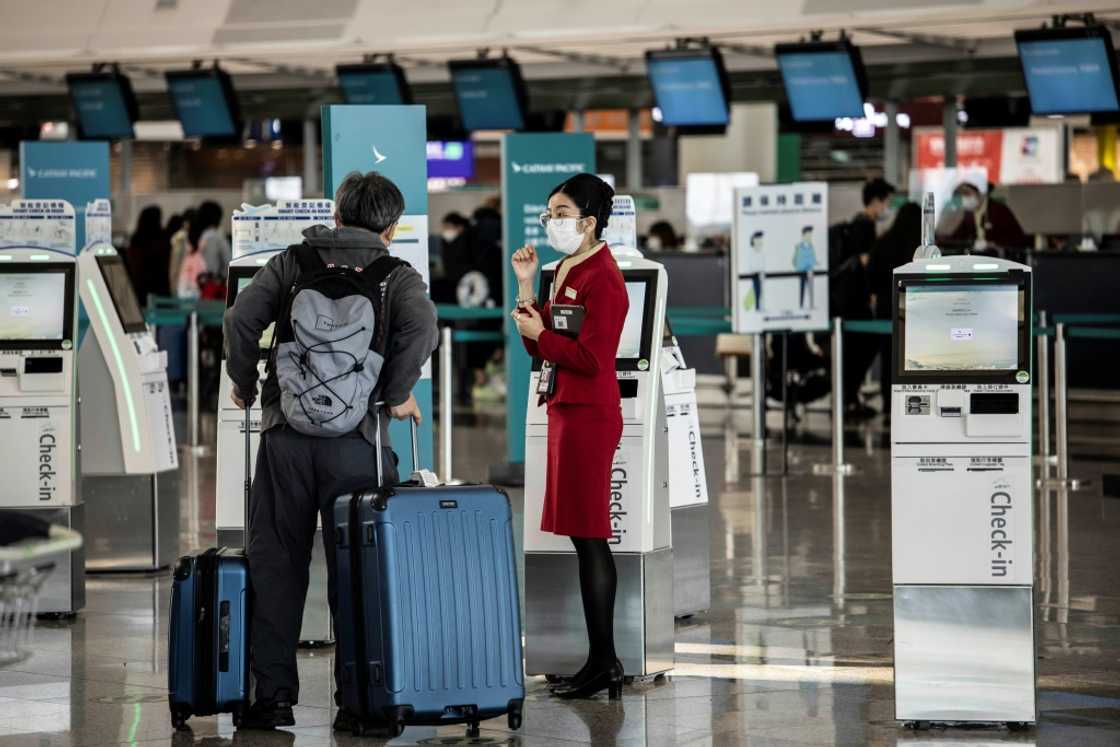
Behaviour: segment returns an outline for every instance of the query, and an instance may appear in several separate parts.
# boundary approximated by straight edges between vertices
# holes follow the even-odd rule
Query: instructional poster
[[[232,236],[232,257],[237,258],[263,251],[280,251],[303,241],[302,231],[317,224],[334,228],[334,202],[329,199],[307,199],[309,200],[280,201],[275,205],[250,206],[244,204],[240,210],[235,210],[231,218]]]
[[[31,199],[14,201],[9,205],[0,205],[0,247],[26,246],[53,250],[72,255],[76,253],[76,224],[74,208],[67,201]]]
[[[824,181],[736,189],[732,257],[734,330],[741,334],[775,331],[805,331],[826,329],[828,325],[828,244],[827,185]]]

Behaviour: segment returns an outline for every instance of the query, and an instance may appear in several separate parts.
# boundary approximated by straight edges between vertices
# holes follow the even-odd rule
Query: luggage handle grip
[[[382,457],[381,414],[383,410],[387,409],[387,401],[374,401],[374,409],[376,414],[375,433],[375,455],[377,471],[378,484],[384,482],[384,474]],[[420,469],[418,436],[415,418],[409,417],[412,460],[414,471]]]

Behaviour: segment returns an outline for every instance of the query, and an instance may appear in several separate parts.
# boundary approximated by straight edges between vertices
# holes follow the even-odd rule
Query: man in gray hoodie
[[[386,321],[385,360],[365,418],[351,435],[324,439],[304,434],[287,425],[280,403],[280,391],[275,372],[270,373],[262,389],[262,435],[250,499],[249,567],[253,592],[250,634],[256,702],[242,720],[242,728],[268,729],[295,724],[291,706],[298,702],[297,646],[308,583],[310,560],[317,524],[320,519],[328,567],[328,593],[332,614],[338,605],[333,542],[333,501],[339,496],[370,485],[376,471],[375,428],[382,428],[384,482],[396,482],[396,461],[389,444],[386,419],[378,417],[373,402],[385,401],[392,417],[401,420],[422,418],[411,391],[438,342],[437,316],[420,273],[404,264],[389,275],[383,312]],[[324,263],[362,268],[387,253],[406,205],[397,186],[376,172],[352,173],[345,178],[335,194],[337,229],[317,226],[304,230],[305,244],[316,248]],[[228,371],[234,386],[231,398],[242,409],[255,399],[258,375],[259,341],[265,330],[283,314],[300,269],[291,250],[275,255],[238,294],[234,305],[227,311],[224,325]],[[335,728],[348,728],[350,715],[340,710]],[[336,668],[336,690],[340,685],[340,671]]]

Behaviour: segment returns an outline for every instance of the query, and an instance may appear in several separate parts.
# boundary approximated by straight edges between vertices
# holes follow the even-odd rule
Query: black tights
[[[580,584],[589,644],[589,655],[585,668],[599,669],[608,667],[617,659],[614,642],[614,611],[617,581],[614,559],[606,539],[570,537],[578,555]]]

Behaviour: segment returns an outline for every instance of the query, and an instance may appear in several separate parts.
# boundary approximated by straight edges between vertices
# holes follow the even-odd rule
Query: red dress
[[[548,401],[548,436],[546,482],[541,525],[541,530],[574,537],[609,539],[612,535],[610,516],[610,477],[614,456],[622,434],[620,394],[615,367],[616,355],[629,303],[623,276],[606,245],[589,258],[571,268],[553,297],[560,303],[584,306],[585,313],[578,337],[572,338],[550,330],[550,302],[538,308],[546,327],[537,340],[522,339],[529,354],[555,364],[556,386]]]

